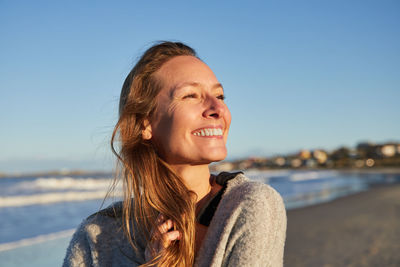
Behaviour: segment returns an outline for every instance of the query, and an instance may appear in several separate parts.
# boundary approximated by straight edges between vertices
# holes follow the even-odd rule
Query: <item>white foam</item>
[[[74,233],[75,229],[68,229],[70,230],[66,230],[54,233],[36,236],[36,237],[24,239],[12,242],[0,244],[0,252],[15,249],[20,247],[29,246],[61,238],[70,237]]]
[[[291,173],[290,172],[289,170],[257,170],[251,169],[245,171],[245,175],[249,177],[258,177],[269,178],[277,176],[281,177],[286,176],[287,176]]]
[[[11,196],[5,197],[0,197],[0,207],[12,207],[32,205],[45,204],[61,202],[79,201],[99,199],[103,199],[106,195],[108,191],[106,190],[102,190],[98,191],[78,192],[49,193],[30,195]],[[113,196],[119,197],[122,195],[120,190],[114,190]]]
[[[270,179],[273,178],[284,178],[290,175],[290,171],[286,170],[261,170],[263,171],[257,170],[249,170],[251,171],[246,170],[245,173],[246,176],[253,180],[260,181],[265,183],[269,183]]]
[[[308,172],[304,172],[296,173],[290,175],[290,181],[294,182],[310,180],[313,180],[325,178],[330,178],[338,175],[337,174],[337,173],[333,171],[312,171]]]
[[[21,189],[45,189],[49,190],[53,189],[62,190],[70,189],[75,190],[92,190],[108,188],[113,180],[108,178],[97,179],[93,178],[79,178],[66,177],[62,178],[40,178],[30,181],[21,182],[13,186],[12,190]]]

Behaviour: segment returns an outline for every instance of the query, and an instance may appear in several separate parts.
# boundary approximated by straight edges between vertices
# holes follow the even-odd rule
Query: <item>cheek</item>
[[[155,124],[153,130],[153,136],[156,143],[160,146],[165,149],[176,146],[176,144],[185,139],[185,137],[189,131],[190,127],[190,123],[194,121],[194,116],[192,116],[192,113],[186,111],[184,112],[179,112],[179,109],[175,109],[173,113],[166,112],[161,116],[159,118]]]
[[[224,116],[226,124],[226,128],[229,130],[229,129],[231,122],[231,115],[230,111],[226,105],[225,107]]]
[[[152,141],[153,143],[157,148],[161,154],[164,154],[167,149],[168,151],[168,144],[170,143],[169,139],[172,137],[170,136],[171,130],[171,126],[172,128],[171,119],[165,114],[167,113],[162,114],[162,116],[159,112],[151,124],[152,132]]]
[[[227,116],[226,114],[227,118],[227,124],[230,125],[231,121],[231,115],[230,111],[226,105],[226,112]]]
[[[224,140],[226,144],[227,140],[228,135],[231,122],[231,114],[227,106],[225,106],[224,117],[225,122],[226,126],[226,130],[224,136]]]
[[[182,104],[182,105],[177,106],[175,110],[174,111],[173,116],[174,124],[178,127],[186,128],[187,129],[191,127],[200,119],[201,119],[201,110],[202,110],[201,106],[197,105]]]

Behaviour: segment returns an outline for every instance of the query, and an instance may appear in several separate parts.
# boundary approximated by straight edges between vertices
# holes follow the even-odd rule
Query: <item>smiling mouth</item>
[[[202,128],[204,129],[200,129],[194,132],[193,135],[197,136],[206,137],[222,137],[223,133],[223,130],[219,128]]]

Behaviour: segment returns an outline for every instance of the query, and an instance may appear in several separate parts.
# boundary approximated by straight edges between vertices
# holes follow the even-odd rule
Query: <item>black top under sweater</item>
[[[206,203],[203,208],[199,213],[196,218],[197,222],[205,226],[209,226],[210,223],[212,219],[220,201],[227,187],[227,182],[233,178],[239,173],[243,174],[242,172],[230,173],[226,172],[222,172],[217,176],[216,177],[216,183],[224,187]]]

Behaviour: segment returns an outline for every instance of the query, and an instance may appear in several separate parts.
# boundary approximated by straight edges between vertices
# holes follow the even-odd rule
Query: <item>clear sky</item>
[[[292,152],[302,148],[315,148],[332,149],[342,145],[353,146],[360,141],[400,141],[400,2],[396,0],[289,1],[12,1],[0,0],[0,172],[31,171],[65,168],[96,169],[110,169],[114,160],[109,150],[109,139],[117,117],[118,98],[123,81],[140,54],[156,40],[180,40],[194,47],[200,56],[213,70],[224,87],[233,119],[228,144],[229,158]]]

